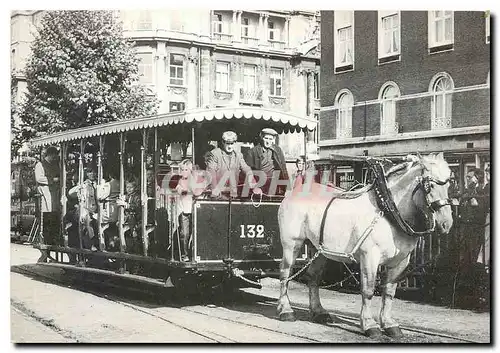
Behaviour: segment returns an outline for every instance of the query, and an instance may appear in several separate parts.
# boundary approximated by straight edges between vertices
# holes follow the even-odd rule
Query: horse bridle
[[[423,165],[422,176],[417,177],[417,185],[412,193],[412,198],[419,189],[423,190],[428,208],[432,211],[432,213],[436,212],[442,207],[450,205],[451,207],[451,201],[449,198],[445,199],[441,199],[433,201],[429,200],[429,196],[431,189],[431,183],[433,183],[442,186],[446,185],[449,181],[451,177],[451,172],[449,177],[444,181],[437,179],[430,175],[423,176],[426,169]]]

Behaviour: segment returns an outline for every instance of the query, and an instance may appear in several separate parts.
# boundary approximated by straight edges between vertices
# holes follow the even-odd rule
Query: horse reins
[[[331,253],[331,254],[344,256],[351,261],[355,261],[353,255],[371,232],[377,221],[385,215],[387,215],[407,234],[413,236],[422,236],[427,235],[433,232],[435,227],[434,213],[440,208],[451,204],[450,199],[443,200],[429,201],[428,197],[431,187],[430,182],[442,186],[449,182],[449,178],[444,181],[438,180],[430,176],[422,176],[417,179],[418,183],[412,193],[412,197],[421,188],[424,190],[427,206],[431,211],[432,217],[432,223],[423,231],[415,231],[402,216],[398,210],[391,192],[387,184],[387,180],[383,168],[380,161],[368,158],[367,162],[374,176],[375,181],[373,185],[377,197],[377,201],[380,211],[362,235],[350,253],[336,253],[329,251],[323,247],[324,239],[324,230],[328,211],[333,201],[339,198],[342,199],[343,194],[337,195],[330,199],[324,211],[320,227],[319,242],[319,252]]]

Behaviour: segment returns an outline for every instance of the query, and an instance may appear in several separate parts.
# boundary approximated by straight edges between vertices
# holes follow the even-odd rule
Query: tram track
[[[88,279],[79,283],[69,278],[65,280],[49,275],[44,274],[30,269],[23,265],[17,267],[16,272],[27,275],[33,278],[43,279],[51,283],[65,286],[70,285],[75,289],[91,294],[141,313],[166,322],[177,327],[188,331],[209,340],[214,343],[242,343],[220,333],[211,330],[201,329],[193,329],[192,325],[185,325],[165,317],[165,314],[159,313],[152,309],[142,308],[134,304],[123,302],[123,296],[127,294],[142,294],[146,297],[152,297],[152,292],[147,290],[134,288],[96,281],[93,281]],[[279,330],[275,330],[222,317],[210,315],[193,309],[180,307],[175,309],[183,312],[225,321],[234,325],[249,327],[253,329],[258,329],[267,332],[271,332],[283,336],[288,336],[312,343],[317,343],[322,342],[302,335],[290,334]],[[113,289],[119,291],[120,295],[107,292],[103,292],[103,289]],[[150,298],[142,298],[138,300],[152,301]]]
[[[125,292],[130,296],[140,295],[139,301],[161,300],[161,304],[172,304],[176,306],[175,299],[163,297],[159,300],[156,290],[126,286],[98,281],[93,281],[88,278],[82,281],[70,277],[62,279],[33,270],[26,266],[22,265],[17,267],[19,273],[23,273],[29,276],[41,278],[56,284],[65,285],[71,284],[72,287],[113,302],[133,310],[166,322],[205,338],[215,343],[238,343],[234,339],[213,331],[196,329],[166,317],[155,309],[143,308],[135,304],[123,302]],[[190,314],[201,315],[208,318],[221,320],[233,325],[244,326],[254,330],[261,330],[274,334],[287,336],[313,343],[326,343],[326,341],[299,334],[287,332],[283,329],[264,327],[262,323],[258,324],[243,322],[239,319],[229,318],[213,309],[208,312],[195,307],[176,307],[176,309]],[[454,336],[449,334],[407,325],[401,325],[402,330],[421,336],[443,339],[456,343],[484,343],[475,340]],[[358,328],[358,317],[338,311],[329,311],[335,318],[339,319],[335,324],[327,326],[338,328],[350,334],[362,335]],[[276,306],[276,302],[268,297],[264,297],[271,300],[259,300],[257,305],[266,306]],[[291,306],[296,310],[308,311],[307,306],[298,304]],[[103,291],[104,288],[119,291],[119,295]],[[383,336],[380,342],[393,342],[390,338]],[[360,340],[365,340],[365,336],[360,336]],[[241,292],[249,296],[253,294]],[[374,340],[366,340],[369,342]]]

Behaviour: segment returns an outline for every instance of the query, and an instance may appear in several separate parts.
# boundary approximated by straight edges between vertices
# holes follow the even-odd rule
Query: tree
[[[24,141],[42,133],[51,133],[79,127],[155,114],[159,103],[154,95],[148,94],[146,88],[138,83],[138,60],[132,45],[122,35],[122,27],[114,18],[111,11],[47,11],[32,45],[32,53],[26,65],[27,94],[19,112],[20,124],[16,139]]]

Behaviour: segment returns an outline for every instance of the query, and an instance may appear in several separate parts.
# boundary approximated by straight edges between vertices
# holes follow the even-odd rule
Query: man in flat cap
[[[237,136],[235,132],[231,131],[225,131],[222,136],[222,148],[218,147],[206,154],[206,161],[207,171],[210,175],[211,179],[210,183],[211,187],[212,196],[219,197],[223,188],[229,186],[230,190],[231,196],[237,196],[237,183],[239,179],[239,174],[241,171],[245,173],[245,179],[249,186],[255,194],[260,194],[261,190],[257,186],[254,180],[252,171],[245,161],[241,153],[234,150],[234,145],[237,140]]]
[[[287,188],[283,185],[279,185],[276,190],[269,190],[273,176],[279,178],[279,180],[288,180],[288,174],[284,154],[280,147],[275,142],[276,137],[278,134],[273,128],[265,128],[259,133],[260,140],[258,144],[251,149],[249,151],[245,159],[252,170],[258,170],[264,172],[267,177],[267,181],[263,188],[265,193],[284,194]]]

